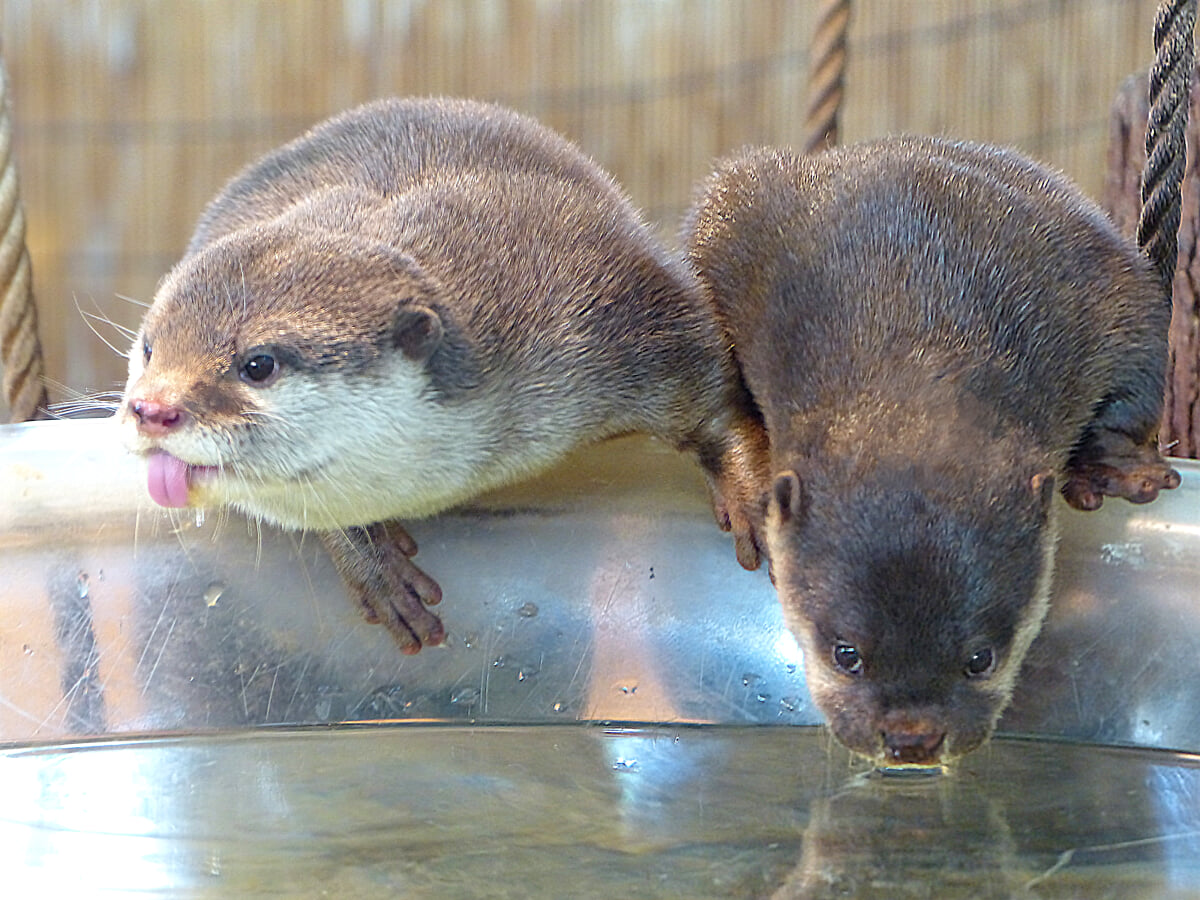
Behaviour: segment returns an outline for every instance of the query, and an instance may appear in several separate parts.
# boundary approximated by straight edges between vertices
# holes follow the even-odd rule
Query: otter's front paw
[[[1180,484],[1180,476],[1153,447],[1133,447],[1121,452],[1114,452],[1115,448],[1100,456],[1075,460],[1068,466],[1066,479],[1062,489],[1063,496],[1072,507],[1087,511],[1100,508],[1105,496],[1120,497],[1138,504],[1154,501],[1160,491],[1174,489]]]
[[[417,551],[417,544],[399,524],[391,522],[324,533],[322,539],[347,587],[360,604],[363,615],[368,622],[385,626],[405,654],[416,654],[422,647],[440,644],[445,638],[445,629],[440,619],[426,608],[441,601],[441,588],[410,560]]]
[[[742,500],[726,501],[724,492],[710,482],[710,498],[715,518],[719,527],[733,535],[736,558],[740,565],[747,570],[756,570],[766,555],[766,549],[764,525],[765,517],[760,514],[759,508],[762,504],[755,501]]]
[[[755,570],[767,556],[765,529],[767,498],[766,486],[770,484],[770,475],[766,433],[763,428],[748,419],[731,430],[726,448],[721,455],[718,470],[706,472],[710,500],[718,526],[733,535],[737,560],[746,570]]]

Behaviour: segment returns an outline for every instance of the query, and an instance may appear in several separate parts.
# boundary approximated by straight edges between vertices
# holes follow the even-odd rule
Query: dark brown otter
[[[773,149],[752,150],[722,162],[706,184],[685,225],[691,260],[711,292],[770,441],[768,553],[785,613],[804,648],[810,689],[836,736],[853,749],[885,763],[931,764],[958,756],[985,741],[1008,700],[1023,657],[1044,616],[1055,548],[1053,486],[1078,508],[1092,509],[1108,494],[1144,503],[1180,480],[1157,450],[1170,305],[1145,258],[1067,180],[1008,150],[936,139],[902,138],[848,147],[809,158]]]

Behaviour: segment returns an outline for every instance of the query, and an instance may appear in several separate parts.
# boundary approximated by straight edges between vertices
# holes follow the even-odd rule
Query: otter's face
[[[355,247],[267,226],[235,232],[182,261],[162,283],[131,350],[128,381],[120,414],[129,429],[131,447],[148,459],[148,490],[163,506],[231,506],[286,527],[332,529],[421,513],[423,505],[444,506],[444,487],[420,465],[438,452],[429,442],[439,418],[447,418],[432,372],[434,355],[453,352],[438,314],[439,290],[407,257],[370,246]],[[444,424],[440,440],[455,430],[453,421]]]
[[[994,502],[983,496],[975,508],[956,513],[934,493],[864,486],[835,502],[807,489],[793,471],[777,476],[772,492],[768,528],[772,564],[786,619],[803,647],[809,690],[836,737],[850,749],[884,766],[941,764],[975,749],[987,740],[1010,698],[1020,666],[1046,612],[1054,542],[1050,511],[1052,490],[1041,480],[1015,488],[1009,497]]]

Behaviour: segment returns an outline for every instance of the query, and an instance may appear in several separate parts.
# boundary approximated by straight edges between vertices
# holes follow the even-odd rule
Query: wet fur
[[[853,749],[882,761],[927,763],[953,758],[985,741],[1006,704],[1024,654],[1044,617],[1054,550],[1053,485],[1079,507],[1094,508],[1106,492],[1144,501],[1179,482],[1154,446],[1163,389],[1170,306],[1144,258],[1064,179],[1007,150],[931,139],[905,138],[854,146],[807,158],[781,150],[751,150],[718,164],[685,224],[690,258],[710,290],[769,439],[773,478],[767,534],[771,564],[787,619],[805,648],[809,684],[835,735]],[[838,643],[857,647],[864,665],[856,675],[833,663]],[[979,648],[994,649],[995,666],[982,676],[967,677],[965,666]]]
[[[738,481],[747,451],[740,381],[705,296],[688,268],[659,245],[613,180],[569,142],[527,118],[495,105],[453,100],[388,100],[346,112],[253,164],[227,186],[205,211],[183,258],[163,282],[134,345],[126,399],[148,396],[186,410],[189,424],[164,436],[135,438],[139,452],[160,448],[189,463],[218,467],[219,474],[196,478],[190,501],[204,505],[227,504],[286,527],[323,530],[334,559],[372,618],[386,622],[407,651],[443,639],[441,623],[421,606],[441,597],[434,584],[408,561],[416,547],[393,519],[430,515],[493,487],[540,471],[580,443],[634,431],[652,433],[699,457],[709,478],[719,522],[735,531],[740,558],[756,565],[757,549]],[[281,372],[260,386],[238,378],[240,364],[262,351],[275,357]]]

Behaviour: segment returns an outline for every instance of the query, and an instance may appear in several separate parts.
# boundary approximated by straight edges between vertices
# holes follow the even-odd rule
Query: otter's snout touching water
[[[711,292],[768,436],[771,472],[766,530],[770,561],[787,620],[803,646],[810,691],[839,740],[884,764],[935,764],[960,755],[986,741],[1009,698],[1024,656],[1045,615],[1055,544],[1054,489],[1079,508],[1095,509],[1106,494],[1145,503],[1180,480],[1155,447],[1163,392],[1170,304],[1144,256],[1117,233],[1102,212],[1064,179],[1011,152],[979,145],[915,138],[884,140],[805,158],[783,150],[752,150],[718,164],[685,224],[691,260]]]
[[[425,516],[547,467],[580,443],[629,432],[648,432],[698,456],[707,476],[719,522],[734,531],[739,560],[757,565],[752,471],[755,449],[736,370],[699,283],[656,241],[612,179],[565,139],[527,118],[497,106],[448,99],[378,101],[336,117],[253,164],[230,182],[205,211],[182,259],[163,280],[134,344],[123,408],[135,449],[147,457],[149,494],[164,507],[228,505],[285,528],[318,530],[369,619],[383,622],[407,652],[444,639],[443,625],[425,606],[440,599],[439,587],[410,562],[417,547],[396,519]]]

